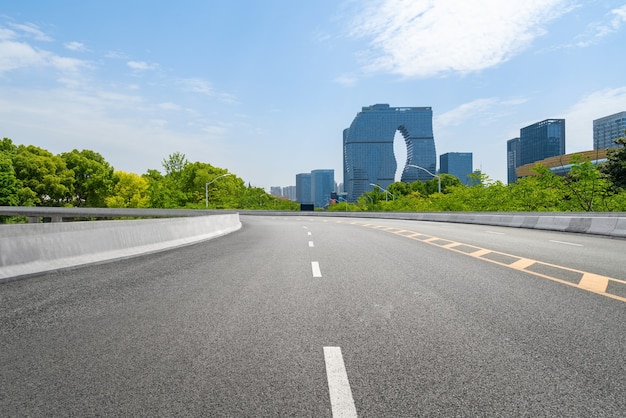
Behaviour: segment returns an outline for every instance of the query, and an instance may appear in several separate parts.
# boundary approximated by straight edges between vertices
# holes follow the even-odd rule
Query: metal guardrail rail
[[[221,214],[237,213],[237,211],[215,210],[173,209],[128,208],[82,208],[44,207],[0,206],[0,216],[24,216],[29,218],[29,222],[35,223],[40,222],[40,218],[48,218],[53,222],[60,222],[64,219],[81,218],[95,218],[99,219],[110,218],[124,218],[128,217],[137,218],[187,217],[194,216],[203,216]]]

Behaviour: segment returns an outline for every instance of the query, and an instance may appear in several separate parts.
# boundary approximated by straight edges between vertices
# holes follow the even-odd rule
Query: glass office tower
[[[614,141],[618,138],[626,136],[626,112],[619,112],[619,113],[593,120],[593,136],[594,150],[612,148],[619,146]]]
[[[432,124],[432,109],[428,107],[391,107],[387,104],[377,104],[361,108],[349,128],[343,130],[343,152],[344,186],[348,201],[355,201],[362,194],[373,189],[372,183],[386,189],[394,180],[397,164],[393,150],[393,144],[396,131],[400,131],[407,146],[407,157],[400,181],[409,182],[420,180],[428,180],[432,178],[428,173],[407,165],[417,165],[435,174],[436,168],[436,155]]]
[[[469,175],[473,173],[473,154],[470,152],[451,152],[440,155],[440,166],[439,172],[453,175],[460,179],[461,182],[466,185],[470,185],[471,181]]]
[[[549,119],[525,127],[520,130],[520,165],[528,164],[551,157],[565,154],[565,119]]]
[[[317,208],[322,208],[326,206],[330,203],[330,199],[331,193],[335,191],[334,173],[334,169],[320,169],[311,171],[311,194],[314,205]]]
[[[520,155],[521,153],[520,138],[514,138],[507,141],[507,180],[508,184],[516,183],[517,177],[516,172],[516,168],[520,166]]]
[[[308,204],[313,203],[311,192],[311,173],[301,173],[296,175],[296,202],[303,204]]]

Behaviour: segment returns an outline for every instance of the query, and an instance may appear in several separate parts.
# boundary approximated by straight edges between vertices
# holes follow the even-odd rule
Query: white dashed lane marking
[[[323,347],[324,353],[332,414],[333,418],[343,417],[348,418],[357,417],[356,410],[349,382],[340,347]]]
[[[315,261],[312,261],[311,264],[313,277],[322,277],[321,271],[320,269],[319,262]]]

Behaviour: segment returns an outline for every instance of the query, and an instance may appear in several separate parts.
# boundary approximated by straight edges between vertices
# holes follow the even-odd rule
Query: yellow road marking
[[[626,298],[607,291],[611,284],[622,287],[626,290],[626,281],[569,268],[509,254],[482,248],[472,245],[432,236],[413,231],[399,229],[372,224],[355,222],[354,224],[372,228],[392,233],[407,238],[419,241],[445,249],[513,269],[524,272],[583,290],[592,292],[607,297],[624,302],[626,302]],[[532,266],[542,266],[545,268],[550,268],[572,274],[580,274],[581,278],[578,282],[574,282],[554,276],[527,269]],[[483,256],[490,254],[517,259],[513,263],[507,263]],[[476,251],[470,252],[464,252],[454,247],[463,246],[477,249]],[[440,243],[445,241],[445,245]]]

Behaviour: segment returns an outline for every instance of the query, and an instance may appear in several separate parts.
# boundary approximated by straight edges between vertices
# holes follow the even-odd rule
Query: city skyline
[[[545,119],[566,119],[567,153],[593,149],[593,120],[626,110],[626,82],[623,77],[623,41],[626,28],[626,1],[529,0],[504,2],[492,0],[452,0],[448,2],[381,0],[298,3],[276,0],[261,2],[238,1],[216,4],[196,0],[174,5],[137,0],[131,3],[114,0],[104,3],[59,1],[7,2],[0,7],[0,135],[20,144],[39,146],[56,154],[77,149],[95,150],[118,170],[143,174],[149,169],[162,170],[161,161],[174,152],[184,153],[188,160],[205,162],[229,170],[251,185],[266,188],[293,185],[295,174],[326,167],[342,174],[342,133],[361,107],[376,103],[431,107],[437,155],[461,151],[473,152],[474,167],[493,179],[506,182],[506,141],[519,135],[519,128]]]

